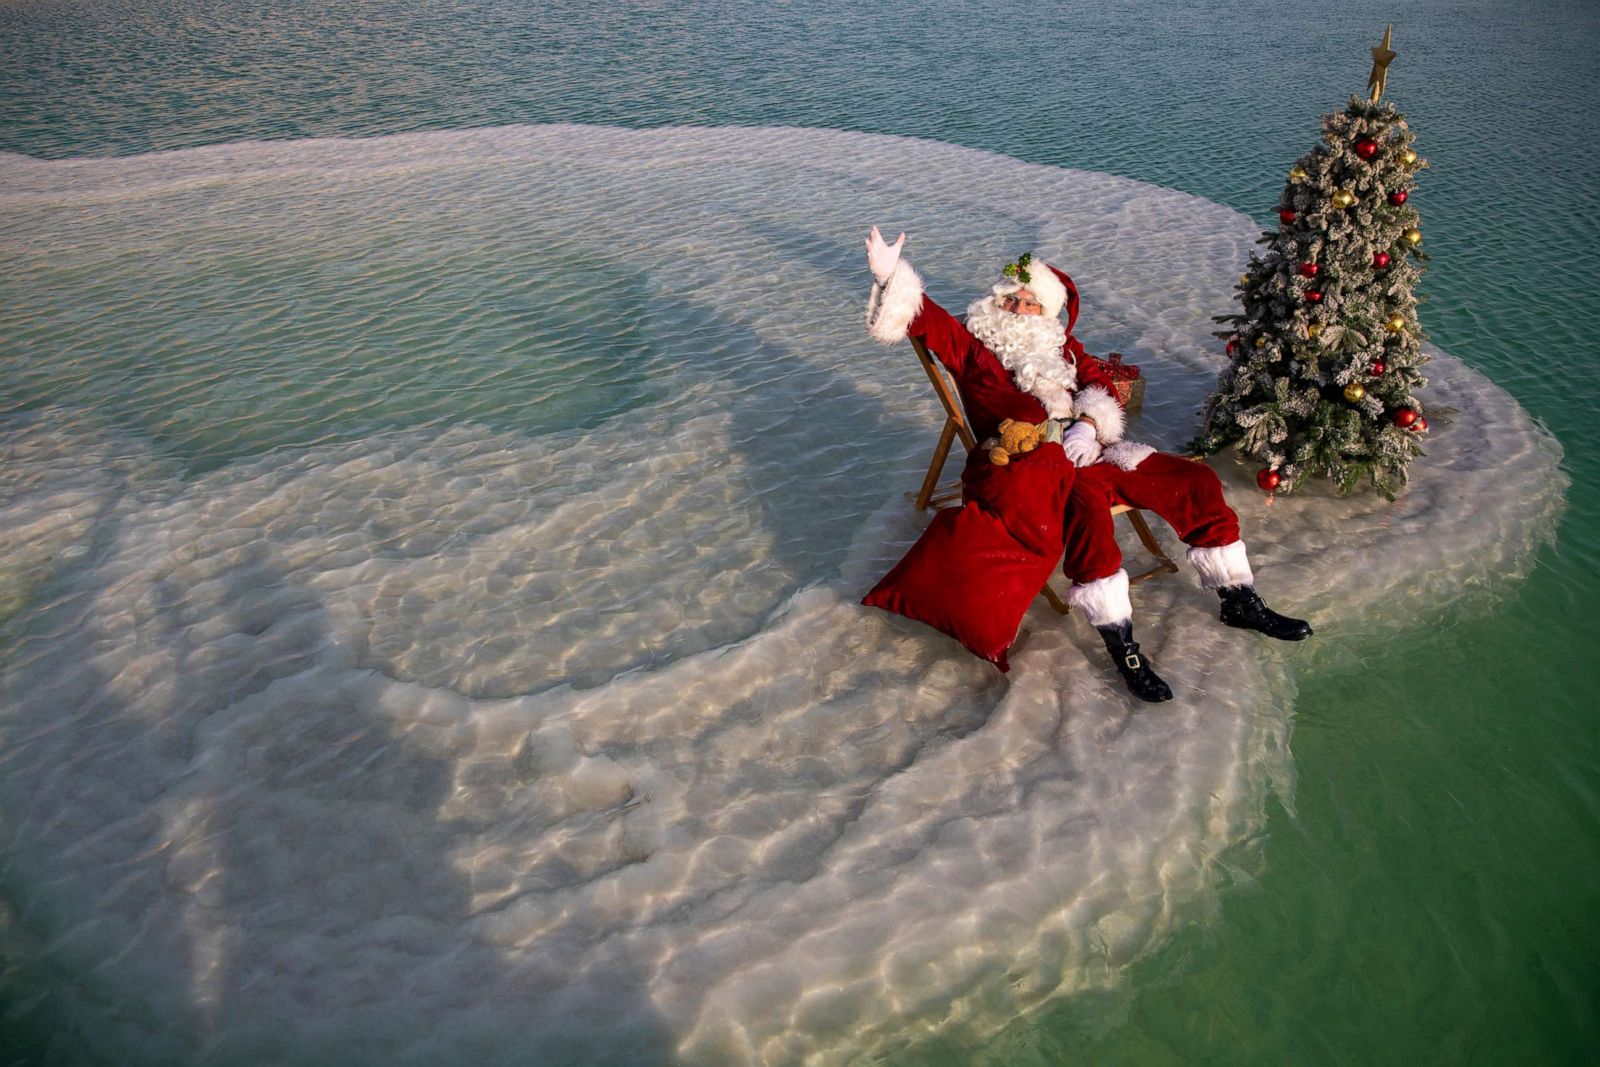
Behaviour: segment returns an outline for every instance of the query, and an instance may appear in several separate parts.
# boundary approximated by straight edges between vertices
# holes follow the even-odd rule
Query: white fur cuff
[[[1214,591],[1222,588],[1253,585],[1253,575],[1248,561],[1243,540],[1219,547],[1192,547],[1187,550],[1186,558],[1199,574],[1203,587]]]
[[[870,336],[882,344],[893,345],[906,339],[909,326],[920,310],[924,293],[922,279],[906,261],[900,260],[884,286],[874,285],[867,309],[867,324]]]
[[[1123,409],[1116,399],[1102,387],[1092,385],[1078,391],[1075,401],[1075,411],[1076,415],[1092,417],[1096,425],[1097,438],[1102,445],[1110,445],[1120,440],[1124,430],[1125,418]]]
[[[1126,570],[1119,570],[1113,575],[1087,583],[1071,585],[1067,598],[1069,606],[1080,610],[1091,624],[1096,627],[1114,625],[1132,620],[1132,608],[1129,593],[1129,577]]]
[[[1157,450],[1153,446],[1135,441],[1124,440],[1103,450],[1102,461],[1109,461],[1123,470],[1132,471]]]

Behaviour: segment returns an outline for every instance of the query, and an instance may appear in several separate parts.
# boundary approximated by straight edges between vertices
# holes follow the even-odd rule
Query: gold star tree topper
[[[1386,27],[1385,35],[1381,45],[1371,49],[1373,64],[1368,83],[1371,93],[1370,100],[1376,104],[1385,88],[1389,64],[1396,58],[1397,53],[1390,48],[1392,35],[1392,23]]]

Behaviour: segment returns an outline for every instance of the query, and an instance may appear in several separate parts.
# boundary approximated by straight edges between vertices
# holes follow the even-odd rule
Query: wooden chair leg
[[[947,418],[929,467],[916,499],[916,507],[920,510],[926,510],[930,505],[937,481],[942,472],[958,428],[954,420]]]
[[[1158,562],[1156,566],[1130,579],[1131,582],[1136,583],[1162,573],[1177,573],[1180,569],[1166,554],[1155,539],[1141,511],[1131,508],[1126,513],[1129,523],[1146,549]]]
[[[1050,604],[1059,614],[1064,615],[1069,614],[1070,610],[1069,606],[1063,602],[1050,586],[1046,584],[1043,590],[1043,594],[1047,599]]]

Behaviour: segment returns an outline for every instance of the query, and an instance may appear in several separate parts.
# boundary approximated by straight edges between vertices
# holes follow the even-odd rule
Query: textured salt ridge
[[[854,605],[921,528],[907,503],[938,419],[910,353],[878,350],[862,337],[859,235],[868,221],[913,232],[910,254],[941,299],[959,305],[1000,261],[1029,246],[1071,270],[1086,293],[1082,335],[1093,351],[1121,349],[1153,379],[1139,437],[1178,445],[1216,369],[1210,329],[1256,231],[1236,212],[1169,190],[924,142],[796,129],[627,131],[549,127],[201,149],[129,160],[50,163],[0,156],[0,236],[30,311],[4,311],[6,333],[90,380],[148,294],[217,314],[217,339],[191,335],[183,373],[115,383],[167,421],[137,428],[228,454],[231,463],[184,477],[125,422],[58,405],[5,420],[0,509],[7,648],[0,758],[8,954],[98,1055],[114,1058],[662,1061],[834,1062],[902,1047],[930,1028],[973,1038],[1054,997],[1108,985],[1177,926],[1209,917],[1225,867],[1248,861],[1271,783],[1287,791],[1291,667],[1318,647],[1276,648],[1221,627],[1189,574],[1138,588],[1140,635],[1180,697],[1156,710],[1130,704],[1079,622],[1031,612],[1008,682],[931,631]],[[305,294],[318,345],[349,346],[394,313],[393,293],[437,289],[463,261],[493,284],[544,271],[524,328],[579,339],[614,327],[572,294],[591,283],[570,264],[615,253],[650,371],[630,410],[586,429],[528,433],[494,427],[497,369],[456,384],[478,418],[450,419],[451,398],[413,397],[438,415],[350,436],[309,400],[317,348],[294,348],[244,396],[195,392],[192,382],[230,363],[229,290],[205,289],[207,269],[261,249],[279,286],[382,249],[377,271],[340,274],[335,295]],[[1459,407],[1400,503],[1309,495],[1266,502],[1224,463],[1264,589],[1314,617],[1325,644],[1395,631],[1519,573],[1551,528],[1563,486],[1557,445],[1496,386],[1437,352],[1432,398]],[[425,392],[426,366],[498,325],[488,310],[468,307],[415,366],[395,355],[377,382]],[[195,250],[182,264],[118,268],[118,251],[161,238]],[[296,425],[250,425],[252,405],[312,413]],[[350,379],[351,408],[382,407]],[[603,387],[604,359],[574,389]]]

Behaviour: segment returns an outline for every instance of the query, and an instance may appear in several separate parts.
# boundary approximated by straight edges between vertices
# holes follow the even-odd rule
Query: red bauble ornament
[[[1296,213],[1291,209],[1285,208],[1280,210],[1279,214],[1280,222],[1284,225],[1290,225],[1296,220]]]
[[[1320,303],[1323,298],[1323,292],[1315,290],[1307,290],[1305,293],[1305,298],[1308,302],[1313,304]]]
[[[1281,476],[1277,470],[1265,467],[1256,474],[1256,481],[1259,488],[1267,492],[1272,492],[1278,487],[1281,481]]]
[[[1389,194],[1388,199],[1389,203],[1396,206],[1402,205],[1408,200],[1408,193],[1404,190],[1398,190]]]
[[[1312,262],[1303,262],[1299,264],[1298,271],[1301,276],[1308,279],[1315,277],[1319,272],[1319,264]]]
[[[1418,412],[1414,409],[1402,407],[1396,410],[1393,415],[1393,422],[1397,427],[1404,428],[1411,427],[1420,417]]]
[[[1370,138],[1363,138],[1355,142],[1354,150],[1357,155],[1364,160],[1370,160],[1378,153],[1378,144]]]
[[[1375,377],[1380,376],[1386,372],[1386,364],[1381,360],[1374,360],[1369,368],[1369,373]]]
[[[1226,344],[1225,352],[1231,356],[1236,355],[1239,347],[1237,339],[1231,339]]]
[[[1377,269],[1384,269],[1389,265],[1391,258],[1388,253],[1379,251],[1373,255],[1373,266]]]
[[[1414,432],[1426,432],[1428,428],[1427,418],[1419,416],[1412,424],[1409,428]]]

